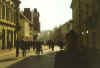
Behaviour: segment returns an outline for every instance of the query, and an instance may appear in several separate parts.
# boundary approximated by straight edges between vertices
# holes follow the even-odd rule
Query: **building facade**
[[[23,14],[30,20],[32,24],[30,25],[32,32],[33,36],[33,40],[36,40],[38,36],[38,35],[40,32],[40,26],[39,17],[40,15],[38,11],[37,12],[37,8],[34,8],[33,12],[32,10],[31,12],[30,8],[24,8],[24,10]]]
[[[22,13],[20,13],[20,21],[19,25],[20,29],[18,32],[18,40],[31,41],[32,41],[32,29],[30,25],[33,23]]]
[[[38,8],[34,8],[34,11],[32,13],[32,20],[34,27],[34,29],[38,32],[40,32],[40,24],[39,17],[40,19],[40,14],[37,9]]]
[[[24,8],[24,11],[23,13],[31,22],[32,18],[32,14],[30,8]]]
[[[19,21],[19,14],[18,16],[19,12],[19,7],[20,1],[18,0],[0,0],[0,49],[11,48],[13,48],[15,44],[16,36],[16,28],[17,24]]]
[[[99,32],[100,27],[100,23],[98,22],[100,22],[99,17],[100,19],[100,12],[99,14],[100,8],[100,4],[99,6],[100,1],[98,0],[72,0],[72,5],[71,5],[73,12],[73,28],[78,34],[79,32],[80,37],[81,35],[80,39],[82,40],[82,45],[83,43],[84,47],[95,48],[100,49],[100,40],[99,42],[100,38],[100,30]]]

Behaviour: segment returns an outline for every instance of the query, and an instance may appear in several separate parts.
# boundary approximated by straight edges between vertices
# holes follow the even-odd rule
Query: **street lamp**
[[[88,30],[86,32],[88,35]]]
[[[84,32],[82,32],[82,35],[84,35]]]

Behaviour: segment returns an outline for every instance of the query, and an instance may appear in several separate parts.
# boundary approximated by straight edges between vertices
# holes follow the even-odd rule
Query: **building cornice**
[[[3,22],[1,23],[7,24],[12,26],[16,26],[16,24],[15,23],[4,19],[0,19],[0,23]]]

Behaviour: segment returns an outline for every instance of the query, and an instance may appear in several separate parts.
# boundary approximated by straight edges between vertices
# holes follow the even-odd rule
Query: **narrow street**
[[[0,68],[100,68],[100,11],[100,0],[0,0]]]
[[[0,56],[0,68],[34,68],[32,67],[39,68],[54,68],[54,55],[56,51],[59,51],[59,47],[55,46],[55,51],[49,50],[48,47],[44,46],[43,47],[43,54],[39,56],[35,53],[36,52],[32,50],[34,49],[29,50],[31,51],[27,53],[26,57],[24,57],[23,58],[22,53],[21,49],[20,52],[19,57],[16,57],[16,50],[14,49],[10,50],[12,51],[6,50],[5,52],[1,51],[0,53],[2,53]],[[9,51],[9,53],[6,52]]]

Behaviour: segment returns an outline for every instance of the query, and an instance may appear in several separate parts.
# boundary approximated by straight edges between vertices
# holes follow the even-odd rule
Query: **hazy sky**
[[[24,7],[25,8],[31,8],[31,10],[35,8],[37,8],[40,13],[40,20],[41,26],[41,30],[50,30],[54,28],[54,27],[58,27],[59,25],[63,24],[67,21],[71,19],[72,19],[72,11],[70,7],[71,1],[73,0],[21,0],[21,4],[20,7],[22,11]]]

